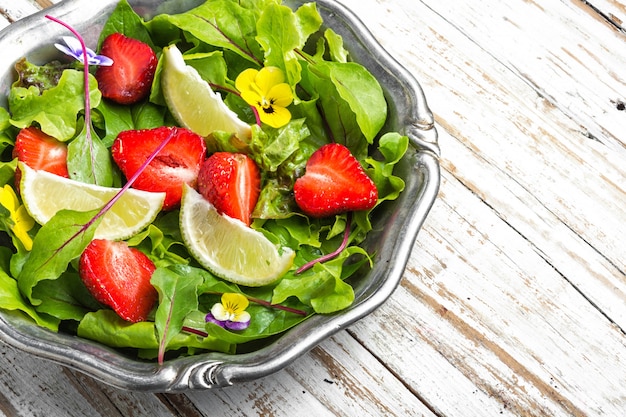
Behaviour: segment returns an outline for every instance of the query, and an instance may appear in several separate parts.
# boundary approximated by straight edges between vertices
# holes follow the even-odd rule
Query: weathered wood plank
[[[101,384],[55,364],[28,355],[2,344],[0,351],[2,362],[0,369],[0,383],[2,387],[0,399],[0,410],[8,416],[52,417],[61,416],[107,416],[111,417],[133,415],[164,415],[165,408],[156,398],[145,395],[125,394],[132,404],[135,410],[141,409],[150,413],[126,413],[108,398],[100,392]]]
[[[583,3],[588,3],[589,7],[592,7],[594,11],[598,13],[617,27],[626,30],[626,3],[618,0],[583,0]]]
[[[464,1],[458,8],[449,7],[444,15],[418,3],[392,22],[380,17],[391,10],[367,9],[367,23],[392,53],[408,66],[424,84],[433,110],[443,127],[460,140],[466,148],[478,158],[477,162],[502,173],[500,182],[477,170],[474,165],[464,165],[470,160],[449,154],[444,145],[442,164],[497,211],[513,227],[529,238],[554,266],[565,274],[605,311],[613,310],[614,317],[626,329],[624,302],[611,302],[624,299],[626,259],[622,237],[626,232],[626,205],[608,203],[626,200],[626,177],[621,163],[626,157],[626,150],[614,145],[625,137],[623,130],[602,136],[602,142],[587,139],[585,122],[595,123],[596,115],[576,115],[563,112],[563,107],[551,102],[556,96],[581,95],[575,90],[582,88],[574,75],[565,76],[557,83],[541,82],[550,85],[559,84],[562,89],[543,96],[527,78],[544,73],[543,65],[526,69],[527,77],[511,66],[510,56],[495,57],[493,50],[483,47],[478,41],[491,45],[490,40],[465,34],[479,23],[478,11],[466,10]],[[422,39],[413,40],[414,47],[406,49],[397,46],[410,39],[402,28],[419,21]],[[538,230],[535,218],[527,218],[529,208],[555,214],[556,218]],[[576,272],[579,267],[594,269],[595,280],[578,280]],[[626,114],[606,105],[613,114],[611,121],[616,125]],[[599,101],[604,93],[599,88],[587,94],[588,100]],[[459,30],[457,20],[474,18],[464,31]],[[613,69],[596,67],[597,72],[611,76]],[[597,23],[593,33],[604,30],[611,36],[610,30]],[[626,88],[626,84],[616,79],[617,88]],[[495,2],[489,10],[496,9],[502,2]],[[524,19],[533,20],[538,17],[530,14]],[[517,52],[511,52],[512,56],[522,61]],[[604,297],[613,293],[612,297],[603,304]],[[591,19],[584,25],[593,25],[595,21]],[[567,24],[557,31],[567,31]],[[568,8],[562,14],[568,16]]]
[[[34,3],[21,1],[1,0],[0,3],[0,14],[8,23],[12,23],[37,11],[42,8]]]
[[[125,391],[108,386],[80,373],[25,354],[5,346],[0,346],[3,366],[0,370],[0,386],[21,388],[13,390],[3,390],[0,400],[0,411],[5,411],[7,415],[82,416],[172,415],[189,417],[215,415],[296,415],[303,409],[316,416],[358,415],[363,416],[433,416],[424,404],[387,369],[345,332],[341,332],[283,371],[260,380],[221,389],[183,394],[153,394]]]
[[[515,13],[515,21],[504,19],[503,6],[516,10],[528,7],[517,2],[487,4],[419,2],[397,15],[380,0],[371,7],[354,7],[385,46],[419,77],[441,128],[444,176],[440,201],[450,207],[440,216],[436,205],[421,234],[407,274],[413,294],[394,304],[401,291],[380,309],[392,318],[394,307],[429,305],[429,315],[408,309],[404,313],[417,315],[421,327],[402,321],[392,333],[392,319],[383,329],[377,312],[354,327],[355,335],[379,356],[397,359],[394,369],[432,405],[444,404],[443,415],[467,415],[467,406],[480,416],[485,403],[526,415],[620,414],[626,407],[614,369],[624,369],[624,335],[610,320],[625,328],[625,292],[623,231],[624,205],[610,202],[625,202],[623,159],[624,132],[618,128],[622,114],[609,98],[616,90],[623,91],[624,84],[617,74],[624,55],[603,61],[605,50],[592,62],[599,84],[595,87],[581,84],[576,74],[583,71],[570,54],[561,52],[564,69],[556,65],[555,54],[569,42],[576,46],[576,35],[581,25],[591,32],[591,44],[601,46],[607,35],[616,48],[624,43],[606,24],[567,7],[550,11],[550,25],[540,35],[530,29],[544,11]],[[443,357],[410,362],[416,352],[402,339],[409,327],[427,342],[424,351],[439,352]],[[511,46],[511,38],[496,35],[522,32],[532,34],[532,41],[518,47],[527,52],[531,42],[539,44],[534,66],[524,61],[525,55]],[[493,402],[471,395],[466,384],[457,408],[439,397],[460,391],[453,376],[458,371]],[[390,335],[402,344],[387,348],[384,341],[366,343],[378,334]],[[588,140],[589,127],[603,132],[600,141]],[[543,74],[547,68],[560,73],[553,81]],[[478,200],[471,210],[467,208],[473,194]],[[561,33],[553,47],[552,31]],[[594,86],[596,77],[581,78]],[[589,109],[581,103],[602,103]],[[411,27],[421,28],[416,39]],[[445,368],[445,360],[457,369]]]

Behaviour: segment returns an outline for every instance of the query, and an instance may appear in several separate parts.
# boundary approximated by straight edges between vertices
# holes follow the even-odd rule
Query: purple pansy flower
[[[235,293],[224,293],[221,298],[221,303],[214,304],[210,311],[206,316],[206,321],[211,322],[229,330],[244,330],[249,326],[251,318],[250,314],[245,310],[249,303],[248,299],[241,294]]]
[[[55,43],[54,46],[64,53],[76,59],[84,65],[83,58],[83,49],[79,40],[70,36],[64,36],[62,38],[66,45]],[[110,66],[114,63],[112,59],[103,55],[98,55],[92,50],[86,47],[87,56],[89,65]]]

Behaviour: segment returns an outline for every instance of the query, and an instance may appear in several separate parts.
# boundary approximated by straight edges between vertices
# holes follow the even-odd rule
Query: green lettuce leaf
[[[83,123],[82,129],[78,136],[68,144],[68,148],[67,165],[70,178],[80,182],[99,185],[99,186],[110,187],[114,185],[114,175],[113,164],[109,149],[103,143],[89,123]],[[91,135],[87,137],[87,129],[91,129]]]
[[[33,248],[18,277],[18,283],[20,290],[30,301],[34,305],[40,305],[42,300],[33,296],[33,289],[40,281],[57,279],[66,271],[70,262],[78,257],[93,238],[96,228],[102,218],[95,221],[87,228],[83,226],[92,221],[98,210],[86,212],[79,212],[67,210],[62,210],[50,219],[39,231],[33,241]]]
[[[77,336],[103,343],[109,346],[119,348],[136,348],[157,351],[159,347],[159,341],[154,323],[148,322],[131,323],[124,320],[111,310],[105,309],[86,314],[79,324],[77,331]],[[234,350],[231,344],[211,336],[203,338],[194,334],[181,332],[172,338],[168,346],[168,350],[177,350],[183,348],[189,349],[194,348],[219,352],[230,353]]]
[[[17,285],[17,281],[8,274],[9,266],[8,258],[12,255],[9,248],[4,246],[0,246],[0,257],[2,260],[2,266],[0,270],[0,308],[6,311],[19,311],[25,314],[34,320],[39,325],[54,331],[58,329],[59,320],[38,312],[35,309],[28,301],[24,299]]]
[[[84,109],[84,72],[75,70],[65,70],[56,86],[42,92],[34,86],[28,88],[20,87],[12,87],[8,98],[9,108],[12,115],[12,125],[21,128],[27,127],[35,122],[39,123],[42,131],[61,141],[66,141],[70,139],[76,134],[77,126],[77,114]],[[93,107],[97,106],[101,99],[101,94],[97,87],[97,82],[94,76],[89,75],[90,102]]]
[[[199,274],[193,274],[191,268],[180,266],[176,268],[158,268],[153,274],[151,280],[152,285],[156,288],[159,294],[159,304],[155,316],[155,323],[159,340],[159,357],[161,361],[168,345],[182,329],[185,317],[192,312],[198,309],[198,287],[203,281],[203,277]]]
[[[258,43],[249,41],[256,35],[256,24],[259,11],[245,8],[235,2],[228,0],[212,0],[205,3],[185,13],[170,15],[163,14],[156,16],[149,25],[161,27],[170,24],[188,33],[200,41],[212,46],[219,47],[232,52],[244,59],[258,65],[262,60],[263,54]]]

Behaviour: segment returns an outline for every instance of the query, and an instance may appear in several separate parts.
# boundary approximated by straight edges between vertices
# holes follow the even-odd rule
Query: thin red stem
[[[278,304],[273,304],[265,300],[253,297],[250,297],[244,294],[241,294],[245,297],[251,302],[262,305],[269,308],[272,308],[292,313],[304,316],[308,315],[305,311],[285,306]],[[219,292],[208,292],[206,293],[217,295],[222,295],[225,293]]]
[[[305,316],[308,314],[302,310],[296,309],[278,304],[273,304],[267,301],[261,299],[245,296],[250,301],[262,305],[266,307],[277,309],[292,313],[299,315]]]
[[[332,259],[336,257],[346,248],[349,241],[349,237],[351,229],[352,212],[349,212],[347,216],[346,225],[342,242],[338,248],[334,251],[330,253],[323,256],[317,258],[305,264],[296,270],[296,274],[299,274],[313,267],[315,264],[325,262]]]
[[[208,84],[212,87],[211,88],[220,90],[233,94],[238,95],[236,96],[241,97],[241,93],[237,91],[227,87],[216,84],[210,83]],[[260,127],[262,122],[261,122],[259,114],[257,109],[255,106],[248,104],[252,111],[255,117],[256,124]]]
[[[185,326],[184,327],[183,325],[182,330],[202,337],[208,337],[208,333],[191,327]]]
[[[91,107],[90,100],[89,77],[89,66],[87,48],[83,38],[78,31],[68,24],[50,15],[45,15],[46,18],[55,22],[63,26],[71,32],[80,42],[82,50],[84,70],[84,100],[85,114],[86,136],[90,149],[91,161],[92,170],[95,165],[95,158],[91,133]],[[95,172],[92,172],[95,182],[96,180],[96,176]]]

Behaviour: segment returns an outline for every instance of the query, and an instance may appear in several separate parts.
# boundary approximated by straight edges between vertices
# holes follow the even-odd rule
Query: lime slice
[[[200,264],[216,275],[230,282],[252,287],[256,287],[270,284],[281,278],[292,266],[295,254],[290,248],[285,248],[281,251],[260,232],[246,226],[243,222],[218,213],[214,206],[200,194],[185,184],[182,199],[180,217],[180,226],[184,242],[191,253]]]
[[[24,205],[29,213],[39,224],[44,225],[60,210],[67,209],[78,211],[87,211],[102,208],[112,198],[116,195],[119,189],[99,186],[80,182],[49,173],[42,170],[35,170],[20,162],[19,167],[22,174],[20,188]],[[152,222],[161,209],[166,193],[155,193],[132,189],[127,189],[119,199],[104,215],[95,233],[95,238],[115,240],[125,239],[132,236],[142,230]]]
[[[169,109],[178,122],[183,126],[188,128],[198,134],[205,137],[216,131],[222,131],[235,134],[240,140],[247,140],[251,134],[250,125],[242,121],[223,101],[221,96],[212,89],[208,82],[201,78],[196,69],[186,64],[180,51],[174,44],[163,49],[162,58],[161,86],[163,94]]]

